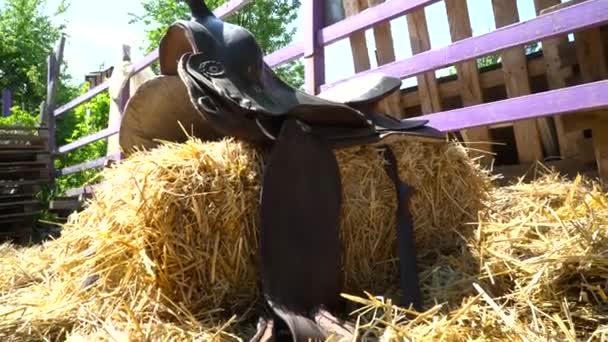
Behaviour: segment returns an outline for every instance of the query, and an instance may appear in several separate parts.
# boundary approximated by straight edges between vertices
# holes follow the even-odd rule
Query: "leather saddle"
[[[266,309],[259,320],[258,331],[251,340],[323,340],[333,334],[349,339],[353,336],[353,327],[337,318],[344,304],[340,299],[341,279],[341,244],[339,231],[342,191],[340,171],[333,149],[368,144],[375,144],[392,135],[406,135],[424,139],[445,140],[445,135],[427,126],[425,120],[400,120],[374,110],[374,104],[399,89],[401,80],[383,75],[374,75],[313,96],[292,87],[280,79],[263,60],[264,54],[251,32],[242,27],[222,21],[213,14],[202,0],[186,0],[193,14],[190,20],[178,21],[171,25],[161,41],[159,52],[160,70],[163,77],[179,77],[187,91],[188,97],[204,128],[198,138],[212,140],[223,137],[232,137],[270,148],[263,175],[259,214],[260,221],[259,262],[261,288],[264,295]],[[413,190],[399,179],[396,160],[390,147],[379,145],[386,162],[386,173],[394,184],[398,206],[396,214],[402,295],[402,304],[421,309],[412,221],[406,204]]]

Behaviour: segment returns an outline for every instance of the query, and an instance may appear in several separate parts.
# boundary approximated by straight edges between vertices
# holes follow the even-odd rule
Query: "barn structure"
[[[305,90],[313,94],[373,72],[382,72],[411,82],[381,104],[382,109],[402,118],[420,117],[429,119],[432,126],[477,149],[482,162],[507,175],[521,175],[537,162],[543,162],[566,172],[588,172],[608,181],[608,42],[608,0],[487,0],[496,27],[491,32],[473,35],[471,9],[482,0],[346,0],[338,1],[308,0],[302,2],[305,24],[302,40],[267,55],[265,60],[272,68],[301,59],[305,65]],[[158,51],[113,72],[122,75],[98,84],[85,94],[60,105],[55,102],[55,89],[65,41],[63,37],[55,51],[49,58],[48,97],[41,111],[41,126],[34,130],[22,127],[3,127],[0,149],[0,191],[0,221],[5,235],[30,236],[34,219],[43,205],[36,194],[42,187],[52,185],[55,179],[88,170],[102,168],[112,162],[120,162],[121,154],[110,146],[107,156],[56,170],[52,159],[104,139],[114,140],[119,130],[120,114],[136,82],[132,80],[157,61]],[[107,128],[63,146],[55,146],[56,121],[87,101],[108,90],[112,93],[118,115],[111,115]],[[338,41],[349,41],[355,73],[345,79],[326,81],[325,49]],[[64,216],[78,208],[95,186],[85,186],[67,191],[50,203],[50,209]],[[436,28],[429,25],[428,10],[430,6],[442,6],[452,43],[441,47],[432,47],[431,37]],[[392,34],[396,22],[407,26],[412,56],[397,59],[395,39],[406,39]],[[231,0],[215,10],[216,15],[225,17],[237,12],[253,0]],[[522,21],[517,7],[523,3],[534,6],[535,15]],[[366,34],[372,35],[375,48],[371,51]],[[446,75],[436,71],[451,69]]]

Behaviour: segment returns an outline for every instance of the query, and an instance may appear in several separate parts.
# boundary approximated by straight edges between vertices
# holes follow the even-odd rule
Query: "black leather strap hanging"
[[[393,151],[389,146],[384,146],[384,150],[385,170],[388,176],[394,184],[397,197],[396,224],[397,231],[398,253],[400,261],[400,279],[402,294],[402,305],[406,307],[411,306],[418,311],[422,311],[422,300],[419,285],[417,266],[414,229],[412,217],[409,208],[409,200],[414,189],[410,186],[403,182],[399,178],[397,161]]]

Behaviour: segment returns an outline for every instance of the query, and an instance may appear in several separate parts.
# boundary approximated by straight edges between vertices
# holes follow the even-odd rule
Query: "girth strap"
[[[398,172],[398,165],[394,153],[390,147],[385,145],[384,148],[385,170],[388,176],[394,184],[397,197],[396,222],[397,232],[398,253],[400,261],[400,279],[402,294],[402,305],[406,307],[411,306],[418,311],[422,311],[422,303],[417,268],[415,241],[415,236],[413,226],[413,220],[409,208],[409,200],[414,190],[412,187],[400,180]]]
[[[329,143],[319,136],[312,134],[306,125],[293,118],[286,118],[274,144],[264,171],[260,209],[260,251],[262,288],[273,317],[272,330],[276,331],[279,319],[287,325],[294,341],[322,340],[328,335],[318,320],[319,314],[325,310],[334,311],[338,310],[341,285],[341,243],[338,231],[342,196],[340,173],[336,158]]]

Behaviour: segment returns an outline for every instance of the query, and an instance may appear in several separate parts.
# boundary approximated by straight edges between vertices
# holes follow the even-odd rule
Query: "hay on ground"
[[[401,176],[419,190],[411,202],[416,228],[422,288],[428,312],[408,315],[408,310],[394,306],[386,296],[395,294],[397,282],[394,224],[394,194],[383,170],[380,152],[368,146],[338,152],[344,185],[344,206],[341,231],[344,244],[345,292],[358,310],[351,316],[361,339],[470,340],[570,340],[602,336],[607,329],[606,294],[608,235],[608,197],[595,186],[580,179],[572,183],[551,174],[537,182],[496,189],[489,187],[489,179],[466,155],[466,151],[457,144],[435,145],[412,142],[393,143],[400,164]],[[6,245],[0,252],[4,258],[0,262],[0,339],[29,340],[33,337],[108,340],[233,340],[249,336],[252,327],[248,320],[257,303],[256,276],[256,213],[261,165],[261,155],[246,145],[229,140],[216,143],[193,141],[180,145],[170,144],[136,156],[104,173],[106,181],[84,212],[72,217],[60,239],[35,248],[18,250]]]

